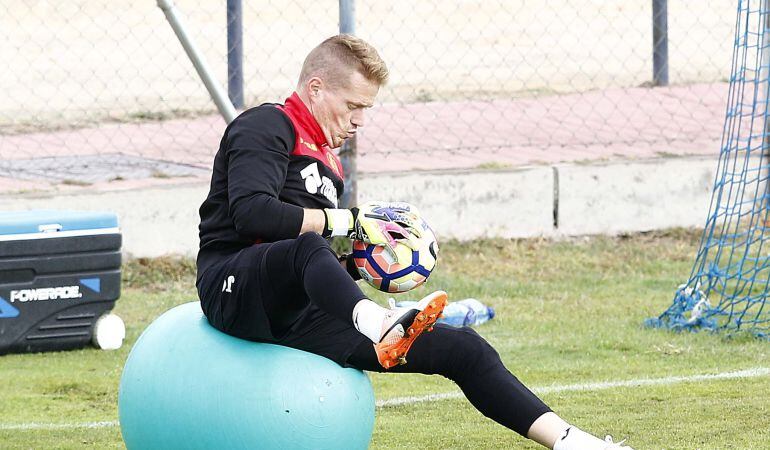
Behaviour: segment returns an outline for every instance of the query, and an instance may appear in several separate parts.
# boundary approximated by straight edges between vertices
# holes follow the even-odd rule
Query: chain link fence
[[[726,99],[736,12],[733,0],[701,0],[696,4],[685,0],[559,0],[536,2],[523,0],[389,1],[355,0],[355,32],[376,46],[391,69],[391,81],[382,91],[357,142],[359,171],[427,169],[454,167],[493,167],[615,157],[717,153]],[[2,0],[0,4],[0,49],[5,67],[0,73],[0,190],[32,190],[55,186],[123,182],[133,179],[163,180],[180,177],[206,177],[225,124],[156,1]],[[305,54],[323,39],[339,31],[339,2],[242,0],[244,106],[284,100],[293,89]],[[228,17],[225,2],[210,0],[176,0],[189,32],[222,87],[228,84]],[[653,6],[667,3],[667,86],[653,86]]]

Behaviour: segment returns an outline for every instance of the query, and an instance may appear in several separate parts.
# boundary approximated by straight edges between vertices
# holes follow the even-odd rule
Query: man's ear
[[[320,91],[324,88],[323,83],[321,79],[317,77],[312,77],[308,82],[308,93],[311,97],[316,98],[320,95]]]

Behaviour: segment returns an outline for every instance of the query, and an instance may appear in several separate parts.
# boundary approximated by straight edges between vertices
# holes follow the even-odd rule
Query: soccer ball
[[[425,282],[435,267],[439,248],[434,234],[425,221],[421,220],[419,225],[422,230],[422,236],[416,240],[418,244],[414,250],[402,242],[397,242],[392,252],[384,245],[367,244],[361,241],[354,241],[352,255],[356,268],[363,279],[380,291],[391,293],[398,293],[407,291],[417,287]]]

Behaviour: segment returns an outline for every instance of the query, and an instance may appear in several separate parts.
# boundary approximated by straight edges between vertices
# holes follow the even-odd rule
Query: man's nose
[[[360,127],[364,126],[365,122],[364,110],[362,108],[360,109],[354,110],[351,117],[351,122],[354,126],[359,127]]]

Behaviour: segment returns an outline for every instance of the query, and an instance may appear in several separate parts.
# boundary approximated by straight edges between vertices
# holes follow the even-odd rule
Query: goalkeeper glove
[[[422,236],[421,221],[416,208],[408,203],[400,202],[368,202],[351,209],[325,209],[326,224],[324,228],[323,237],[342,236],[372,244],[383,244],[392,250],[398,241],[402,242],[413,249],[417,249],[417,240]]]

